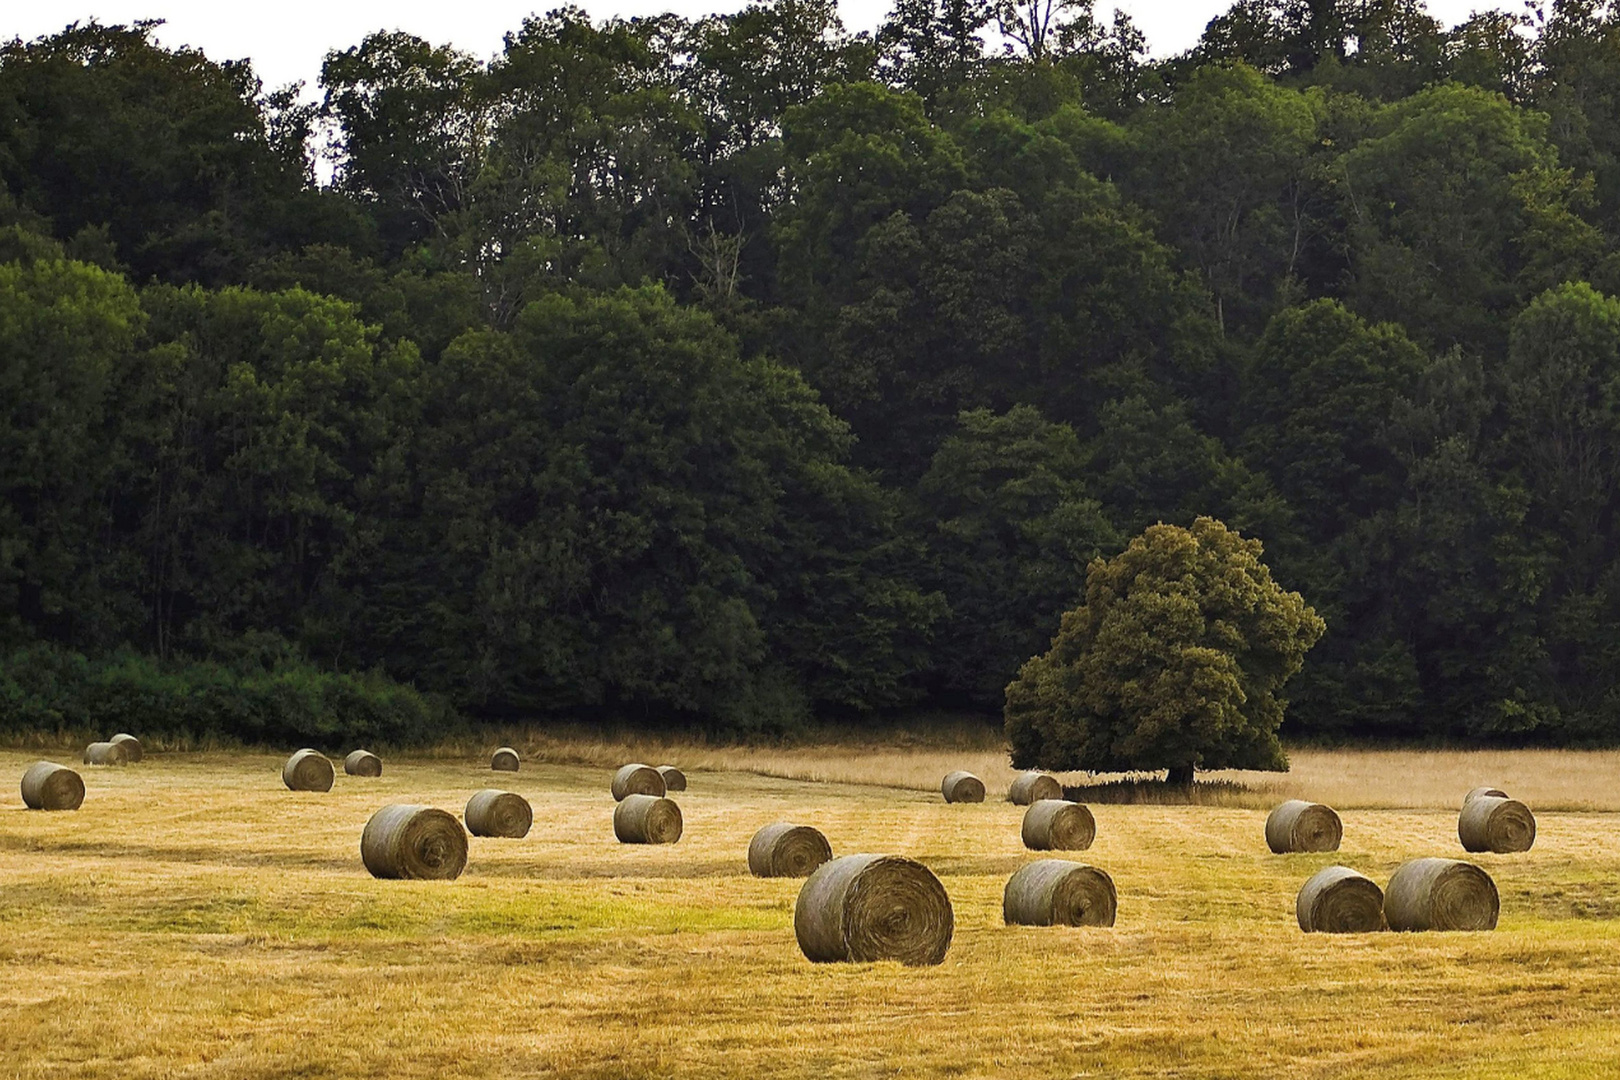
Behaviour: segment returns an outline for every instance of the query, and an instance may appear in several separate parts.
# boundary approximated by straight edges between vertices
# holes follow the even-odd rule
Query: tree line
[[[1620,6],[1577,0],[1441,26],[1416,0],[1240,0],[1184,55],[1156,59],[1127,18],[1100,19],[1086,3],[900,0],[875,34],[848,34],[825,0],[773,0],[726,16],[597,21],[569,7],[527,18],[488,61],[397,32],[328,54],[316,97],[261,87],[250,64],[157,45],[153,25],[81,25],[0,51],[0,714],[39,723],[95,671],[101,688],[252,686],[265,704],[425,692],[468,714],[604,717],[758,730],[918,704],[1000,711],[1007,686],[1086,593],[1086,567],[1152,525],[1214,517],[1262,544],[1273,577],[1320,612],[1327,629],[1288,688],[1287,731],[1297,735],[1614,741],[1620,721]],[[275,673],[297,670],[333,690],[287,692]],[[430,729],[444,714],[415,702],[404,730]]]

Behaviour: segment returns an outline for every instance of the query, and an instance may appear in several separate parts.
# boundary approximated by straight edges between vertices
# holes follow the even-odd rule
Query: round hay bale
[[[944,777],[940,786],[946,803],[983,803],[985,796],[985,786],[979,778],[967,771],[954,771]]]
[[[666,793],[666,787],[663,776],[658,770],[642,764],[627,764],[618,769],[611,782],[611,792],[615,800],[621,801],[633,794],[657,797],[663,797]]]
[[[1459,817],[1458,834],[1462,845],[1467,852],[1517,853],[1530,850],[1536,838],[1536,821],[1526,804],[1509,798],[1483,794],[1465,803]]]
[[[1042,799],[1030,805],[1023,818],[1022,837],[1025,847],[1034,850],[1085,850],[1091,846],[1095,838],[1096,827],[1093,815],[1087,806],[1059,799]]]
[[[365,826],[361,840],[361,853],[364,864],[374,877],[389,879],[450,880],[457,878],[465,868],[468,856],[468,838],[461,824],[449,812],[421,805],[391,804],[376,811]]]
[[[832,858],[831,847],[824,835],[813,827],[784,823],[776,823],[762,827],[750,841],[747,858],[751,873],[758,877],[806,877]]]
[[[1042,800],[1063,800],[1063,787],[1056,778],[1042,772],[1025,772],[1014,779],[1008,791],[1007,800],[1015,804],[1027,806]]]
[[[1386,930],[1383,892],[1373,880],[1355,870],[1342,866],[1330,866],[1313,875],[1300,890],[1296,902],[1296,915],[1301,930],[1307,933],[1362,933]]]
[[[366,750],[358,749],[349,753],[344,760],[344,770],[347,775],[365,777],[380,777],[382,773],[382,762],[378,756]]]
[[[283,781],[290,790],[328,792],[333,787],[335,772],[332,763],[323,755],[312,749],[305,748],[294,753],[283,766]]]
[[[127,758],[131,764],[143,760],[144,754],[142,745],[138,739],[132,735],[125,733],[119,733],[112,736],[109,741],[125,746]]]
[[[1385,913],[1390,929],[1398,931],[1453,930],[1494,930],[1499,914],[1499,895],[1492,879],[1479,867],[1462,861],[1442,858],[1421,858],[1404,863],[1393,874],[1385,893]]]
[[[1462,804],[1465,808],[1474,799],[1485,796],[1491,796],[1501,798],[1508,798],[1507,793],[1497,788],[1489,786],[1480,786],[1471,790],[1466,794]]]
[[[21,781],[21,796],[27,808],[37,810],[77,810],[85,798],[85,786],[79,774],[72,769],[47,761],[38,761],[26,770]]]
[[[678,842],[682,834],[683,821],[680,809],[674,801],[663,797],[647,794],[631,794],[624,797],[615,809],[613,820],[615,834],[619,842],[657,844]]]
[[[1117,893],[1111,877],[1105,871],[1080,863],[1058,859],[1043,859],[1026,865],[1013,874],[1005,886],[1003,904],[1004,922],[1009,925],[1050,926],[1056,925],[1113,927],[1117,912]]]
[[[669,765],[656,767],[664,781],[666,793],[670,792],[685,791],[687,787],[687,779],[685,775],[679,768]]]
[[[473,836],[511,838],[521,838],[527,835],[532,825],[532,810],[528,801],[519,794],[493,789],[486,789],[476,793],[469,799],[463,816],[468,830]]]
[[[802,886],[795,907],[795,933],[802,952],[812,962],[868,962],[892,959],[911,966],[939,964],[948,951],[954,928],[954,915],[948,894],[936,876],[924,865],[900,856],[857,854],[829,860],[817,869]]]
[[[83,753],[83,764],[102,766],[123,765],[128,763],[128,749],[122,744],[110,742],[94,742],[88,745]]]
[[[1273,853],[1326,852],[1338,850],[1342,837],[1342,823],[1336,812],[1325,805],[1290,799],[1276,807],[1269,815],[1265,827],[1265,835],[1268,846]]]
[[[503,747],[496,750],[492,756],[491,765],[492,770],[519,772],[520,762],[519,756],[515,750],[509,747]]]

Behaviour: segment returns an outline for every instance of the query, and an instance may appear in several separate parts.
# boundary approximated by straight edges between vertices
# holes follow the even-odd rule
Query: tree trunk
[[[1188,764],[1172,767],[1168,770],[1167,781],[1168,786],[1178,788],[1189,788],[1193,785],[1194,771],[1194,765]]]

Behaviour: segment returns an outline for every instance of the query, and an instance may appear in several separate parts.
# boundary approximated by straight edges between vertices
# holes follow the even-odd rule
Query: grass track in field
[[[491,774],[485,757],[389,759],[380,781],[341,776],[331,794],[288,793],[279,782],[280,758],[256,753],[160,754],[127,769],[83,769],[90,795],[76,814],[24,812],[14,782],[36,753],[0,753],[0,1074],[24,1077],[649,1077],[992,1076],[1265,1077],[1588,1077],[1620,1074],[1620,815],[1541,812],[1537,848],[1526,856],[1479,856],[1503,893],[1502,929],[1490,935],[1303,936],[1293,923],[1293,894],[1316,868],[1341,861],[1384,881],[1399,861],[1421,854],[1458,855],[1454,809],[1426,809],[1425,757],[1384,756],[1385,778],[1362,758],[1344,757],[1337,772],[1381,792],[1411,789],[1418,809],[1344,809],[1345,847],[1336,855],[1270,856],[1263,843],[1261,808],[1094,805],[1099,840],[1082,858],[1110,871],[1121,895],[1116,929],[1006,929],[999,918],[1002,883],[1029,858],[1017,839],[1021,810],[999,801],[948,807],[932,792],[692,769],[682,842],[664,848],[615,844],[605,768],[527,763],[519,774]],[[957,935],[945,965],[918,971],[887,964],[812,966],[799,956],[790,926],[798,882],[748,878],[743,854],[754,829],[778,818],[817,824],[840,854],[872,849],[914,855],[939,872],[956,905]],[[380,882],[363,872],[358,835],[371,810],[389,801],[424,801],[456,811],[482,786],[516,789],[534,803],[535,829],[521,842],[473,838],[468,874],[455,883]],[[937,748],[888,751],[884,775],[935,768]],[[1514,795],[1544,757],[1493,760]],[[1613,755],[1561,755],[1566,770],[1598,775]]]

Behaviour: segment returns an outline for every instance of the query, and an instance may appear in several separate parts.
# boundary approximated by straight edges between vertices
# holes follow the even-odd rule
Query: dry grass
[[[999,801],[948,807],[932,792],[892,787],[900,776],[937,782],[938,748],[833,756],[710,749],[704,761],[666,755],[689,772],[683,841],[664,848],[614,844],[607,771],[598,765],[529,764],[500,781],[532,801],[536,826],[525,841],[473,838],[469,872],[455,883],[372,881],[359,864],[359,831],[378,804],[409,798],[456,810],[490,779],[485,748],[466,758],[389,758],[380,781],[341,776],[331,794],[286,792],[279,780],[280,754],[159,754],[137,767],[85,770],[89,794],[81,812],[24,812],[12,779],[0,795],[0,1074],[22,1078],[573,1077],[1177,1077],[1575,1078],[1620,1074],[1620,817],[1548,812],[1539,790],[1578,802],[1581,779],[1613,774],[1614,755],[1296,755],[1298,773],[1281,781],[1317,798],[1411,801],[1415,809],[1347,809],[1344,850],[1333,856],[1270,856],[1263,843],[1263,810],[1240,807],[1097,806],[1098,841],[1085,858],[1113,874],[1121,896],[1116,929],[1009,929],[1000,924],[1001,885],[1029,857],[1017,840],[1020,809]],[[743,855],[756,827],[781,818],[820,826],[838,853],[880,849],[918,857],[941,875],[956,907],[957,937],[944,966],[920,971],[887,964],[811,966],[798,955],[790,923],[798,882],[749,877]],[[1527,856],[1481,856],[1504,896],[1501,929],[1492,935],[1304,936],[1292,925],[1294,892],[1317,868],[1339,860],[1384,881],[1399,862],[1419,854],[1456,854],[1455,797],[1476,781],[1497,781],[1541,810],[1538,846]],[[717,770],[721,763],[879,782],[826,784]],[[0,777],[18,777],[35,754],[2,751]],[[1531,788],[1546,764],[1565,775]]]

